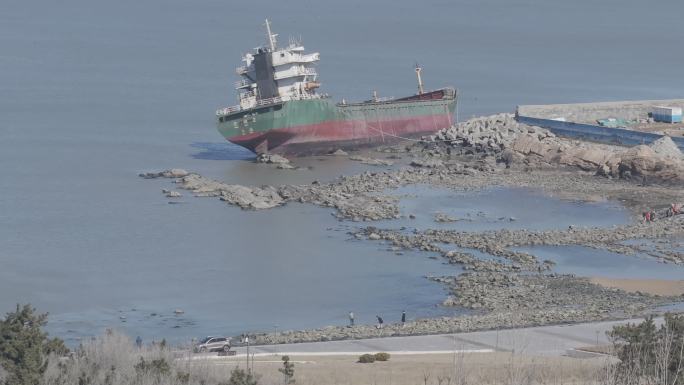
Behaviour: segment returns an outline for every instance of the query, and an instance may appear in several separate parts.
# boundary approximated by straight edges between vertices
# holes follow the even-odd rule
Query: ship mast
[[[266,25],[269,42],[271,52],[275,52],[276,41],[275,39],[276,35],[272,34],[270,26],[270,23],[268,19],[265,20],[265,25]]]
[[[421,75],[422,68],[417,65],[419,64],[416,64],[415,71],[417,76],[418,86],[418,90],[419,94],[423,94],[424,93],[423,84],[422,80]]]

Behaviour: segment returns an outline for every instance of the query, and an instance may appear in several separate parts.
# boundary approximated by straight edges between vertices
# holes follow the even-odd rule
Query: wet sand
[[[656,295],[669,296],[684,295],[684,280],[671,280],[649,279],[620,279],[597,277],[592,277],[591,282],[605,287],[616,288],[629,292],[641,292]]]

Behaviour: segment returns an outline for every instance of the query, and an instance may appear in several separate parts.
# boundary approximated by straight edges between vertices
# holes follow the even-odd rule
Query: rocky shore
[[[394,164],[395,168],[340,177],[329,183],[255,187],[227,184],[178,169],[139,175],[144,178],[171,177],[179,188],[198,196],[215,197],[244,209],[270,209],[293,201],[332,208],[339,220],[370,221],[401,217],[397,197],[390,195],[392,189],[408,185],[430,185],[461,191],[474,190],[495,186],[539,189],[563,198],[582,200],[618,200],[633,212],[633,223],[609,228],[571,228],[560,230],[534,231],[525,229],[470,232],[430,229],[411,233],[368,226],[350,234],[354,238],[383,243],[391,250],[422,250],[440,253],[446,262],[462,266],[466,273],[453,277],[427,277],[446,286],[450,292],[442,305],[464,309],[467,315],[419,320],[400,325],[387,325],[380,329],[368,325],[330,327],[315,330],[257,334],[253,341],[258,344],[299,342],[400,335],[443,333],[634,317],[650,313],[657,305],[684,301],[684,297],[659,296],[598,286],[587,278],[552,273],[553,262],[539,260],[532,254],[515,251],[515,247],[537,245],[579,245],[624,254],[643,254],[665,263],[684,264],[684,254],[657,242],[664,239],[684,237],[684,215],[667,216],[670,204],[683,202],[684,164],[678,148],[666,137],[649,146],[617,147],[560,138],[541,128],[518,124],[509,113],[471,120],[443,130],[421,142],[385,149],[392,161],[353,154],[350,159],[373,166],[388,166]],[[260,157],[257,161],[283,168],[294,168],[286,158],[269,155]],[[656,209],[656,222],[641,223],[641,212]],[[435,213],[432,219],[442,223],[460,220],[443,213]],[[491,255],[493,259],[482,259],[462,249],[470,249]],[[348,156],[338,151],[334,156]],[[640,243],[626,240],[645,240]]]

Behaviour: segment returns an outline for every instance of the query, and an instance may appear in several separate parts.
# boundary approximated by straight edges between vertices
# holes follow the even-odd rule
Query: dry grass
[[[295,362],[295,377],[298,385],[356,385],[361,384],[384,385],[423,385],[427,384],[442,385],[493,384],[582,384],[601,383],[595,379],[601,378],[606,363],[606,359],[578,359],[566,357],[538,357],[508,353],[474,353],[470,354],[439,354],[393,355],[389,361],[366,364],[357,363],[357,356],[301,356],[291,357],[291,362]],[[279,356],[254,357],[253,369],[260,377],[263,384],[282,384],[282,375],[276,371],[281,365]],[[219,360],[211,360],[216,367],[233,368],[237,366],[246,368],[245,357],[233,357]]]
[[[295,356],[290,359],[295,365],[295,378],[298,385],[347,385],[369,384],[406,385],[531,384],[580,384],[595,383],[605,370],[606,360],[586,360],[564,357],[538,357],[517,353],[456,353],[443,354],[392,355],[389,361],[369,364],[357,363],[358,357],[350,355],[338,356]],[[246,357],[221,357],[211,356],[202,360],[192,355],[180,355],[159,347],[138,349],[128,337],[114,332],[85,343],[80,350],[70,358],[51,359],[45,378],[44,385],[67,385],[75,384],[104,385],[215,385],[228,382],[232,370],[236,368],[246,369]],[[274,385],[283,384],[283,375],[278,371],[282,366],[281,356],[253,357],[252,369],[262,385]],[[148,363],[163,361],[168,364],[163,371],[153,370],[141,372],[136,366],[143,358]]]

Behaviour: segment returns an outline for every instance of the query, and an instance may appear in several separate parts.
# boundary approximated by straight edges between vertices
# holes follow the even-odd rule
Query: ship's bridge
[[[268,45],[255,48],[254,52],[245,54],[242,59],[244,65],[237,67],[235,72],[242,77],[234,85],[238,92],[239,108],[242,110],[252,108],[259,105],[259,101],[270,100],[292,100],[318,98],[316,90],[321,85],[318,81],[318,74],[314,66],[320,59],[320,54],[317,52],[305,54],[305,49],[298,40],[291,39],[287,47],[280,49],[276,47],[276,34],[271,33],[270,24],[266,19]]]

